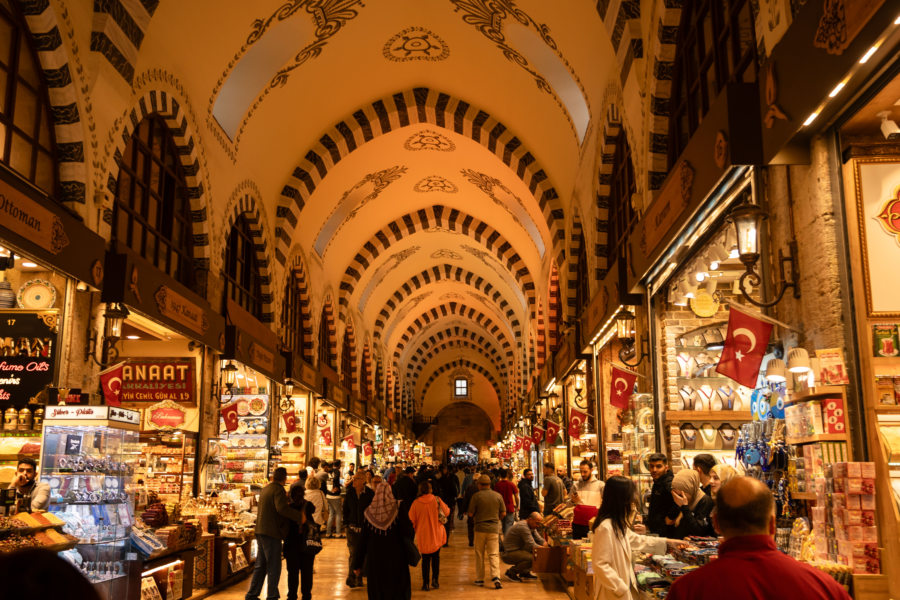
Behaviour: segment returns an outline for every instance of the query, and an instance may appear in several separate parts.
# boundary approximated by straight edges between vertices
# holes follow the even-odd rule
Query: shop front
[[[315,399],[322,394],[322,379],[313,366],[303,360],[295,353],[285,353],[286,375],[281,390],[281,398],[275,420],[277,424],[277,440],[275,446],[275,466],[287,468],[289,480],[295,478],[301,469],[305,468],[309,457],[311,421],[315,412]]]

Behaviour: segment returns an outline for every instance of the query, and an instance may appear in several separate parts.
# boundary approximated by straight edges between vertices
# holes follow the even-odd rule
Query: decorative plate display
[[[57,293],[54,287],[50,281],[39,279],[34,279],[24,283],[18,290],[17,301],[19,307],[27,309],[48,309],[53,307],[56,303]]]
[[[299,436],[294,436],[292,440],[292,444],[294,447],[298,447],[302,445],[303,441],[301,436],[297,435]]]
[[[239,416],[247,416],[250,412],[250,403],[244,400],[240,400],[237,404],[237,412]]]
[[[239,434],[242,434],[247,433],[248,427],[248,425],[246,421],[239,421],[238,424],[236,432]]]
[[[250,413],[256,416],[260,416],[265,414],[267,409],[267,403],[263,398],[259,397],[255,397],[250,400],[249,405],[249,409]]]

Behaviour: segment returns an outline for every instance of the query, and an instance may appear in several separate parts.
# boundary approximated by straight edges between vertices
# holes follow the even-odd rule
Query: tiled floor
[[[498,591],[474,586],[474,550],[467,545],[465,526],[457,528],[451,536],[450,546],[442,549],[441,554],[440,589],[427,592],[421,590],[421,571],[418,566],[412,570],[412,598],[437,600],[437,596],[444,600],[452,598],[470,599],[482,594],[495,594],[503,600],[562,600],[568,598],[557,576],[548,576],[538,580],[524,583],[516,583],[503,578],[503,589]],[[329,539],[316,560],[313,593],[314,598],[356,599],[361,600],[366,598],[365,588],[348,588],[344,583],[347,573],[347,552],[345,539]],[[249,577],[222,591],[208,597],[216,600],[242,600],[249,586]],[[279,589],[282,599],[286,594],[286,575],[283,569]],[[265,586],[260,598],[266,598]],[[501,571],[505,571],[508,566],[501,564]]]

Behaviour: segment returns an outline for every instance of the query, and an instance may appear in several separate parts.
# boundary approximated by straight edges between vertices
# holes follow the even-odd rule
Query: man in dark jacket
[[[408,467],[404,470],[399,471],[396,481],[392,486],[392,492],[394,497],[399,503],[399,509],[401,513],[408,515],[409,510],[412,503],[417,497],[417,485],[414,479],[415,467]]]
[[[438,488],[434,491],[448,507],[450,509],[450,513],[444,526],[446,533],[446,541],[445,546],[449,546],[450,533],[453,529],[453,511],[456,504],[456,499],[459,493],[459,482],[455,474],[450,473],[446,465],[441,464],[439,468],[439,478],[435,480],[438,484]]]
[[[522,478],[518,483],[520,505],[519,510],[520,519],[528,519],[533,512],[540,512],[540,509],[533,485],[534,475],[532,469],[524,469]]]
[[[284,488],[287,478],[286,468],[280,467],[275,469],[272,481],[260,493],[255,533],[258,546],[258,552],[250,585],[244,600],[258,600],[264,581],[268,579],[269,598],[278,598],[278,587],[281,573],[282,559],[282,540],[288,535],[290,519],[302,524],[306,519],[301,511],[291,508]]]
[[[351,587],[363,586],[363,575],[356,576],[353,571],[353,563],[360,548],[361,534],[361,527],[364,521],[364,514],[374,497],[374,491],[366,485],[366,476],[360,471],[354,477],[347,490],[343,505],[343,524],[346,528],[350,570],[345,584]]]
[[[648,461],[651,478],[653,479],[648,512],[645,524],[649,532],[662,535],[666,532],[666,517],[675,518],[679,512],[671,493],[672,480],[674,476],[667,463],[667,457],[661,453],[654,453],[649,456]]]

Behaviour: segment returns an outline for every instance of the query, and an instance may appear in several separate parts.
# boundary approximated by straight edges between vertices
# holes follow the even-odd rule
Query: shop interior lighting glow
[[[845,87],[846,82],[844,81],[838,83],[835,87],[828,95],[831,98],[833,98],[839,94],[841,90]]]
[[[875,44],[867,50],[867,52],[860,58],[859,63],[864,64],[872,57],[879,48],[880,44]]]
[[[22,261],[21,266],[25,268],[34,268],[38,266],[36,263],[32,262],[23,262]]]
[[[817,110],[808,116],[806,120],[801,124],[805,127],[808,126],[819,116],[820,112]]]
[[[142,577],[146,576],[161,570],[167,569],[176,565],[183,563],[183,560],[176,560],[174,561],[147,571],[142,572]]]
[[[551,392],[556,383],[556,379],[555,377],[550,380],[550,381],[545,388],[545,390],[548,394]]]

